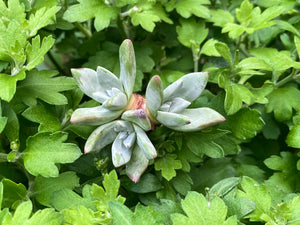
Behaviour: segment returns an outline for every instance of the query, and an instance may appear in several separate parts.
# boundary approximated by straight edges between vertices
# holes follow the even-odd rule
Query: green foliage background
[[[294,0],[169,0],[33,0],[0,0],[0,178],[0,224],[8,225],[63,224],[85,225],[98,224],[134,225],[147,224],[203,224],[207,225],[260,224],[274,225],[283,224],[300,225],[300,92],[299,88],[300,74],[300,0]],[[226,121],[209,129],[194,133],[175,132],[160,125],[148,135],[158,151],[158,156],[147,169],[138,183],[133,183],[126,175],[122,167],[115,171],[110,159],[110,147],[98,153],[83,155],[83,145],[94,127],[73,125],[68,122],[72,113],[78,107],[92,107],[98,105],[80,91],[70,74],[70,69],[84,67],[95,69],[99,65],[119,75],[118,47],[126,37],[133,41],[137,62],[137,76],[135,91],[143,94],[150,77],[159,74],[166,86],[191,71],[209,71],[209,83],[203,93],[190,107],[211,107],[226,117]]]

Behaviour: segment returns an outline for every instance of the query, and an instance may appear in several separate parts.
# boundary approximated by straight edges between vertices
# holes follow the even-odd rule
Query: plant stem
[[[290,74],[286,77],[281,80],[274,85],[275,88],[277,88],[293,80],[294,80],[295,76],[297,76],[300,74],[295,74],[295,70],[293,70],[291,74]]]
[[[127,16],[129,16],[130,13],[136,11],[140,10],[138,8],[138,7],[135,6],[133,7],[127,11],[123,12],[124,13],[120,13],[120,17],[123,18]]]
[[[48,56],[50,60],[59,72],[64,75],[68,75],[67,74],[65,71],[59,64],[56,60],[50,50],[49,52],[48,50],[47,55]]]
[[[80,24],[81,23],[75,22],[75,25],[78,29],[79,30],[89,39],[92,37],[91,31]]]
[[[199,64],[198,66],[199,63],[198,60],[199,62],[199,58],[198,54],[197,54],[193,52],[193,56],[194,66],[194,72],[198,72],[199,68]]]

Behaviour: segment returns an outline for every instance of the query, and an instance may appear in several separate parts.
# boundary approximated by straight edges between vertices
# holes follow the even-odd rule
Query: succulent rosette
[[[119,78],[109,71],[102,67],[98,67],[96,71],[86,68],[76,69],[72,69],[72,73],[80,89],[88,96],[102,104],[92,108],[80,108],[74,111],[70,122],[75,124],[90,125],[98,125],[99,127],[92,132],[86,142],[84,150],[85,153],[99,151],[108,145],[112,144],[112,160],[115,167],[119,167],[126,164],[126,174],[136,183],[148,165],[149,161],[157,156],[156,150],[145,132],[154,129],[157,124],[162,124],[171,129],[184,132],[193,131],[197,131],[212,125],[222,122],[226,119],[217,112],[209,108],[187,108],[194,100],[200,96],[206,85],[208,80],[208,73],[204,72],[197,72],[188,74],[184,76],[164,89],[160,77],[156,76],[152,77],[147,87],[145,97],[138,94],[132,93],[134,86],[136,74],[136,64],[134,50],[131,40],[126,40],[121,44],[119,53],[120,65],[120,74]]]

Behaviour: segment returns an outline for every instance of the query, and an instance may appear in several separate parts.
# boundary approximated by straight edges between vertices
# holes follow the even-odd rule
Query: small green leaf
[[[200,44],[204,41],[208,34],[208,29],[205,28],[205,24],[203,21],[199,22],[197,22],[193,19],[191,20],[180,20],[181,26],[177,26],[176,29],[178,36],[178,40],[185,46],[192,49],[195,54],[198,54],[200,51]]]
[[[182,167],[181,161],[176,159],[177,157],[176,155],[172,154],[168,154],[160,158],[155,161],[155,170],[159,171],[160,170],[161,170],[162,176],[169,181],[170,180],[174,177],[176,176],[176,169],[181,169]]]
[[[295,148],[300,148],[300,124],[296,124],[298,125],[293,126],[290,131],[287,137],[286,142],[288,145],[289,146]]]
[[[50,207],[51,205],[51,200],[52,194],[56,191],[63,189],[61,188],[66,188],[71,189],[71,190],[77,186],[79,186],[79,179],[76,175],[75,172],[69,171],[70,172],[65,172],[54,178],[45,178],[41,176],[37,176],[35,180],[34,190],[36,194],[35,196],[38,202],[42,204],[43,205]]]
[[[67,98],[62,94],[58,92],[60,92],[72,89],[77,85],[72,78],[59,76],[60,77],[54,77],[58,73],[55,71],[51,71],[49,70],[39,71],[35,69],[27,73],[26,79],[20,82],[17,88],[16,96],[20,99],[27,105],[31,106],[32,105],[36,105],[38,98],[50,104],[56,105],[60,105],[67,104]]]
[[[55,41],[51,36],[46,36],[48,37],[43,38],[42,42],[40,42],[40,37],[38,34],[36,37],[32,39],[32,43],[30,44],[29,42],[28,45],[26,47],[26,53],[27,65],[24,67],[28,70],[30,70],[34,68],[43,62],[44,58],[44,56],[50,49],[53,45]]]
[[[220,41],[218,41],[214,39],[209,39],[209,40],[205,42],[201,48],[200,54],[203,54],[209,56],[213,56],[220,57],[220,55],[216,48],[215,49],[215,44],[219,42]]]
[[[228,115],[230,115],[234,114],[239,111],[242,107],[243,106],[243,102],[249,105],[251,105],[253,103],[254,99],[254,97],[250,90],[246,87],[242,85],[238,84],[233,84],[225,87],[226,93],[225,101],[224,103],[224,107]]]
[[[172,0],[168,2],[166,6],[167,10],[170,11],[174,9],[175,8],[178,14],[179,13],[182,17],[187,18],[188,18],[192,16],[192,14],[196,15],[198,17],[205,18],[209,18],[210,14],[208,7],[207,7],[203,5],[210,4],[210,1],[206,0],[200,0],[196,1],[192,0]]]
[[[116,225],[134,225],[132,215],[133,214],[130,209],[129,209],[124,205],[121,203],[113,201],[109,202],[109,207],[112,214],[112,216]]]
[[[52,132],[60,130],[61,126],[61,125],[56,116],[52,111],[51,113],[51,109],[52,108],[41,105],[33,105],[35,106],[31,106],[25,110],[22,114],[25,118],[29,120],[40,124],[39,128],[37,129],[40,131],[48,131]]]
[[[18,184],[8,179],[4,178],[3,178],[1,182],[3,185],[3,193],[2,204],[2,208],[10,208],[14,206],[16,204],[18,204],[26,199],[27,190],[25,186],[21,183]]]
[[[218,196],[224,196],[234,188],[240,183],[240,178],[236,177],[229,177],[231,178],[226,178],[220,181],[214,185],[210,188],[208,194],[209,192],[209,197]]]
[[[99,220],[100,219],[96,216],[94,211],[82,205],[81,205],[77,207],[73,207],[63,210],[62,212],[64,220],[67,224],[78,225],[93,225],[95,224],[95,220]]]
[[[87,0],[79,0],[79,4],[75,4],[69,7],[65,12],[63,18],[68,21],[71,22],[84,22],[93,18],[95,18],[95,20],[94,25],[97,31],[98,31],[102,30],[110,25],[110,21],[117,18],[118,12],[119,14],[119,9],[116,7],[108,6],[105,2],[94,0],[93,1]]]
[[[283,88],[274,89],[267,97],[269,101],[265,106],[266,112],[269,113],[274,112],[275,119],[278,121],[282,122],[288,120],[292,117],[294,108],[296,111],[300,111],[300,91],[296,88],[292,86],[281,87]]]
[[[46,177],[58,177],[59,173],[56,163],[72,163],[81,156],[81,152],[78,146],[72,143],[64,143],[67,139],[68,136],[67,133],[61,132],[56,132],[52,133],[48,132],[38,133],[35,135],[28,138],[26,144],[26,148],[22,154],[24,161],[25,168],[34,176],[40,175]]]
[[[251,200],[255,202],[256,206],[256,209],[245,217],[250,218],[252,219],[250,220],[256,221],[260,221],[260,216],[264,213],[268,214],[269,211],[271,206],[271,197],[268,193],[266,186],[263,184],[259,184],[255,181],[252,179],[248,177],[243,177],[241,183],[240,183],[242,190],[243,191],[238,191],[237,196],[237,197],[246,198]]]
[[[244,108],[232,116],[228,118],[229,125],[234,135],[238,138],[243,140],[252,138],[262,129],[265,124],[261,117],[261,114],[256,110],[248,108]]]
[[[215,44],[215,47],[216,49],[219,53],[228,63],[231,68],[233,65],[232,57],[229,47],[224,43],[219,42]]]
[[[220,9],[216,10],[210,10],[211,17],[208,18],[208,22],[209,21],[214,23],[214,26],[224,27],[227,23],[232,23],[234,22],[234,18],[229,11],[221,10],[223,9]]]
[[[5,74],[0,74],[0,98],[5,101],[10,102],[14,95],[15,95],[17,83],[20,79],[21,80],[25,79],[26,75],[24,71],[23,71],[19,73],[13,76],[12,76]]]
[[[237,225],[237,217],[231,217],[226,220],[227,208],[225,204],[221,199],[217,197],[212,200],[208,202],[203,195],[196,192],[189,192],[185,199],[180,201],[183,209],[186,214],[186,216],[182,214],[176,213],[171,215],[171,218],[174,225],[190,224],[193,225],[199,224],[214,225],[218,224],[219,225]]]

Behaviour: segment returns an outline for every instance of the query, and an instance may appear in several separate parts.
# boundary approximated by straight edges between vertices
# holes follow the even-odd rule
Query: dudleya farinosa
[[[145,97],[138,94],[132,93],[134,86],[136,74],[136,65],[134,49],[131,41],[127,39],[121,44],[119,52],[120,64],[120,74],[119,78],[109,71],[104,68],[99,66],[96,71],[88,68],[72,69],[72,73],[80,89],[87,95],[102,105],[92,108],[79,108],[73,112],[70,122],[75,124],[88,125],[95,125],[100,126],[92,132],[86,142],[84,150],[85,153],[99,151],[108,145],[112,143],[112,160],[115,167],[119,167],[126,164],[126,173],[132,181],[137,182],[142,174],[148,166],[149,160],[154,159],[157,155],[156,149],[145,132],[154,129],[155,125],[162,124],[171,129],[182,132],[197,131],[212,125],[222,122],[226,119],[217,112],[207,107],[190,109],[186,108],[197,98],[198,98],[206,85],[208,80],[208,73],[204,72],[196,72],[185,75],[163,90],[162,82],[159,76],[153,76],[147,87]]]

